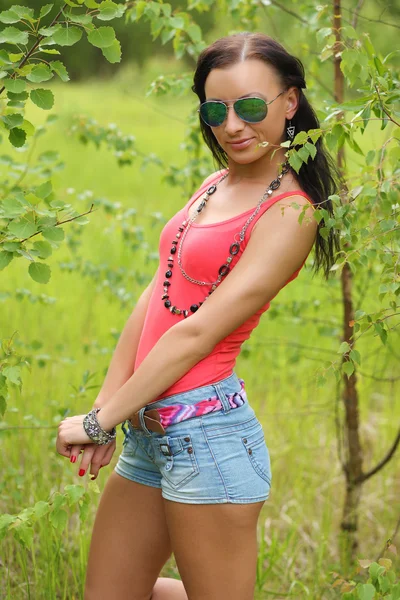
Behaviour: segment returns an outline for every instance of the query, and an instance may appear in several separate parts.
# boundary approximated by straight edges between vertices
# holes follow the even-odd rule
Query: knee
[[[150,600],[189,600],[187,595],[182,581],[175,579],[164,577],[159,577],[153,589],[153,592]]]

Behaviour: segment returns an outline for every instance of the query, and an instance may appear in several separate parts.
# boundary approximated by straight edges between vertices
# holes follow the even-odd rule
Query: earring
[[[292,140],[293,140],[295,133],[295,127],[296,126],[292,125],[291,119],[289,122],[289,126],[287,127],[287,131],[288,137]]]

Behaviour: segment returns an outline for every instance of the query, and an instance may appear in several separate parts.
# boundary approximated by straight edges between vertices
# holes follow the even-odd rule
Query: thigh
[[[257,521],[264,502],[245,504],[186,504],[164,499],[166,516],[170,538],[179,572],[190,600],[247,600],[253,600],[256,577],[257,551]]]
[[[143,485],[125,478],[116,473],[112,472],[106,484],[100,500],[94,524],[89,553],[84,600],[149,600],[155,583],[163,566],[171,554],[171,547],[161,492],[159,488]]]

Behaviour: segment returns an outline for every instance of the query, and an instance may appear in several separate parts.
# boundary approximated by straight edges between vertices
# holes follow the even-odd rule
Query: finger
[[[78,445],[73,445],[71,446],[70,457],[70,462],[72,463],[76,463],[76,462],[83,447],[84,446]]]
[[[104,462],[104,458],[106,453],[108,449],[108,445],[103,445],[98,447],[94,456],[93,456],[90,468],[90,472],[92,476],[92,479],[95,479],[98,475],[100,469]]]
[[[116,444],[114,439],[114,443],[110,444],[103,459],[102,466],[105,466],[109,464],[116,448]]]
[[[93,457],[91,467],[92,480],[97,478],[100,468],[107,465],[110,461],[116,446],[115,440],[110,443],[102,447],[102,452],[96,453],[95,457]]]
[[[71,449],[71,445],[70,445],[64,441],[63,440],[60,435],[58,435],[56,441],[56,450],[60,455],[68,458],[70,457]]]
[[[89,445],[85,445],[83,452],[82,459],[80,465],[79,472],[79,476],[84,476],[91,462],[93,455],[95,454],[97,445],[95,444],[91,444]]]

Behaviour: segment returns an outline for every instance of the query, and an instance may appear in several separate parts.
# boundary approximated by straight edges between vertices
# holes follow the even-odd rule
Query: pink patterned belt
[[[165,433],[165,428],[173,424],[195,417],[202,416],[220,410],[223,406],[221,401],[216,395],[202,400],[192,405],[182,404],[176,404],[155,409],[150,409],[146,408],[143,415],[146,426],[149,430],[161,433]],[[227,401],[232,409],[242,406],[247,400],[244,380],[239,378],[241,389],[240,391],[227,395]],[[139,418],[139,412],[138,410],[129,421],[134,428],[143,429],[142,425]]]

